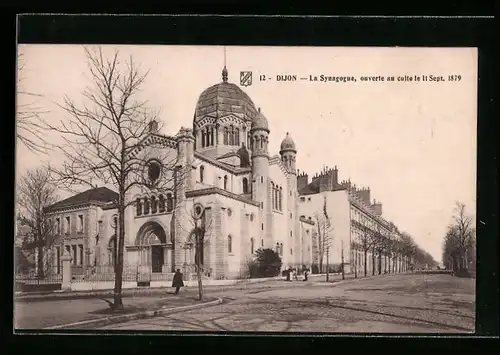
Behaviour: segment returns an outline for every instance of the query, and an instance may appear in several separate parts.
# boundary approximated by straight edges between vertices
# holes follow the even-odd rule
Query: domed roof
[[[253,129],[262,129],[269,130],[268,125],[268,120],[261,112],[259,107],[257,114],[257,115],[252,122],[251,127]]]
[[[206,115],[212,116],[216,118],[220,118],[232,114],[245,119],[247,121],[252,121],[257,115],[257,110],[251,98],[241,89],[235,84],[227,82],[227,70],[224,66],[223,75],[223,81],[204,90],[199,97],[196,107],[194,118],[195,123]]]
[[[280,147],[280,151],[285,151],[289,150],[296,151],[296,147],[294,142],[289,133],[287,131],[286,136],[283,140]]]

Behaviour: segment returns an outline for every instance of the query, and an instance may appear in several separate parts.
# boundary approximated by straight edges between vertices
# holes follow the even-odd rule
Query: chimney
[[[336,182],[336,177],[333,171],[334,170],[328,169],[320,178],[320,192],[327,191],[332,191],[334,186]]]
[[[382,204],[374,199],[373,202],[372,207],[376,215],[381,216],[382,214]]]
[[[369,205],[370,205],[371,198],[370,197],[370,188],[368,187],[369,188],[364,188],[358,191],[359,195],[364,202]]]
[[[309,184],[308,179],[308,175],[304,173],[297,175],[297,190],[299,190],[299,191],[305,187]]]

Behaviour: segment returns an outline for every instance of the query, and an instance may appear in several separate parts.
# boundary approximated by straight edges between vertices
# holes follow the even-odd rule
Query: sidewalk
[[[113,289],[104,289],[102,290],[78,291],[63,292],[63,291],[42,292],[16,293],[14,298],[16,302],[28,302],[65,300],[71,300],[101,297],[106,298],[113,297]],[[264,283],[266,282],[283,280],[283,277],[275,277],[271,278],[248,279],[236,280],[230,284],[217,285],[204,283],[203,288],[207,290],[219,290],[227,288],[236,289],[244,289],[249,285]],[[172,288],[168,286],[158,286],[156,287],[141,287],[122,289],[122,293],[123,297],[150,296],[161,296],[168,292],[171,292]],[[186,289],[197,289],[197,285],[188,285],[185,281]]]
[[[105,318],[116,315],[110,311],[108,302],[112,302],[112,298],[107,297],[103,298],[95,297],[91,298],[72,300],[65,299],[48,301],[42,300],[35,302],[16,302],[14,308],[14,327],[18,329],[38,329],[89,320]],[[158,297],[144,296],[123,296],[123,302],[126,313],[134,313],[149,310],[155,310],[164,307],[172,308],[203,303],[217,299],[213,297],[205,296],[203,301],[198,301],[195,295],[182,292],[178,295],[168,294],[163,289],[163,295]]]

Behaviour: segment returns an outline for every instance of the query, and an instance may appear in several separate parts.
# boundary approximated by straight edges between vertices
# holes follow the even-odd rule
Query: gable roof
[[[199,152],[195,151],[194,154],[195,157],[207,163],[211,164],[220,168],[230,173],[235,174],[239,174],[251,172],[251,168],[249,167],[235,167],[207,156]]]
[[[316,194],[320,192],[320,179],[318,178],[313,181],[303,188],[298,191],[300,196],[301,195],[307,195]],[[346,188],[339,184],[335,182],[334,181],[333,186],[333,188],[329,191],[332,191],[345,190]]]
[[[118,199],[118,194],[106,187],[97,187],[99,188],[90,189],[81,193],[75,195],[61,201],[55,203],[47,208],[47,211],[53,211],[65,208],[79,206],[85,204],[93,203],[104,204],[112,202]]]

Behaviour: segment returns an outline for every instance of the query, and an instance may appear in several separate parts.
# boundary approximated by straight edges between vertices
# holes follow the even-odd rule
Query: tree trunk
[[[198,291],[199,295],[198,295],[200,302],[203,298],[203,291],[202,278],[201,269],[201,265],[197,265],[197,273],[198,287]]]
[[[357,274],[358,258],[358,252],[359,251],[355,250],[354,255],[354,274],[355,278],[357,278]]]
[[[43,245],[38,245],[37,248],[37,254],[38,252],[37,259],[37,268],[38,270],[37,275],[39,279],[43,279],[45,277],[44,266],[44,249]]]
[[[372,251],[372,276],[376,275],[375,274],[376,262],[376,253],[374,248]]]
[[[367,274],[367,254],[368,250],[365,249],[364,252],[364,275],[366,278]]]
[[[114,299],[113,308],[116,309],[123,309],[122,294],[123,269],[124,239],[125,234],[124,225],[124,218],[125,212],[123,206],[118,206],[118,224],[119,224],[117,240],[117,248],[118,254],[116,258],[115,269]],[[122,191],[120,194],[120,201],[119,205],[123,204],[124,198],[124,194]]]
[[[341,240],[341,266],[342,280],[345,280],[344,263],[344,254],[343,243]]]
[[[381,275],[382,263],[382,256],[381,251],[379,251],[378,258],[378,275]]]
[[[329,280],[329,248],[327,248],[326,253],[326,261],[327,265],[326,266],[326,282],[330,281]]]
[[[198,291],[199,295],[198,295],[200,302],[203,298],[203,290],[202,277],[201,268],[202,270],[201,256],[202,250],[199,249],[203,248],[203,244],[201,242],[200,238],[204,238],[202,236],[198,236],[198,240],[196,243],[196,253],[197,257],[196,262],[197,275],[198,287]]]

